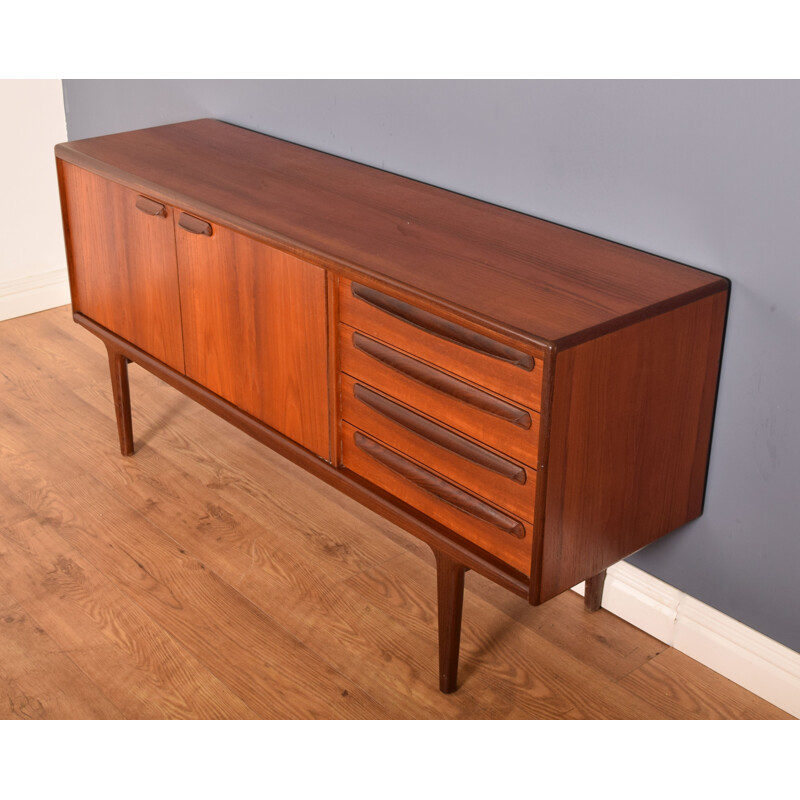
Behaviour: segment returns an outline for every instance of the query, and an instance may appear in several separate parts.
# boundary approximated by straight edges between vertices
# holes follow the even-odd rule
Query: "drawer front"
[[[532,549],[531,526],[449,481],[422,465],[351,426],[347,422],[342,424],[343,465],[358,474],[497,557],[521,572],[529,575]]]
[[[532,409],[540,410],[543,360],[541,351],[526,352],[506,345],[360,284],[344,280],[340,284],[340,320],[354,328],[423,360],[437,365],[474,383],[487,387]]]
[[[342,377],[342,418],[372,437],[403,453],[437,473],[527,521],[532,521],[535,499],[536,472],[523,464],[496,453],[379,393],[346,375]]]
[[[344,325],[340,325],[341,371],[373,388],[474,439],[533,468],[537,463],[539,416],[537,412],[490,393],[387,346]]]

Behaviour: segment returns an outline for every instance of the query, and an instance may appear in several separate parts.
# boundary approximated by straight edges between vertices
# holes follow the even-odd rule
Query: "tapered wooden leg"
[[[129,360],[113,347],[106,343],[108,353],[112,387],[121,452],[124,456],[132,455],[134,451],[131,414],[130,396],[127,365]]]
[[[604,584],[606,576],[606,569],[585,581],[584,605],[586,610],[590,612],[595,612],[601,608]]]
[[[457,678],[460,642],[464,585],[464,576],[467,568],[441,552],[434,550],[437,566],[437,576],[440,690],[444,693],[452,693],[457,687]]]

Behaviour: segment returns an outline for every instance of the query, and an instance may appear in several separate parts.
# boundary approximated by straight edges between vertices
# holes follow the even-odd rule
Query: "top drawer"
[[[543,363],[540,353],[524,351],[501,343],[484,335],[363,285],[343,279],[340,283],[340,320],[350,326],[409,353],[536,410],[540,410]]]

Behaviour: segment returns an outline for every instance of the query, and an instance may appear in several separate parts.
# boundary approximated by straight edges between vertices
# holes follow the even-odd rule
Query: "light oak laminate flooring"
[[[128,459],[119,454],[105,350],[97,339],[72,322],[69,306],[0,323],[0,718],[473,719],[745,719],[790,718],[784,712],[605,611],[585,614],[580,597],[569,592],[536,609],[471,572],[467,574],[459,691],[447,696],[438,691],[434,565],[430,551],[413,537],[308,475],[136,366],[130,367],[136,454]]]

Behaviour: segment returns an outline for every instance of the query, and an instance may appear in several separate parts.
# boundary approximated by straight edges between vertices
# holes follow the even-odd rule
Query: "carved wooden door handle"
[[[212,228],[211,224],[201,219],[185,213],[181,213],[178,222],[179,226],[189,232],[197,235],[212,236]]]
[[[166,207],[160,203],[144,196],[139,195],[136,199],[135,206],[137,209],[148,215],[160,217],[166,217]]]

